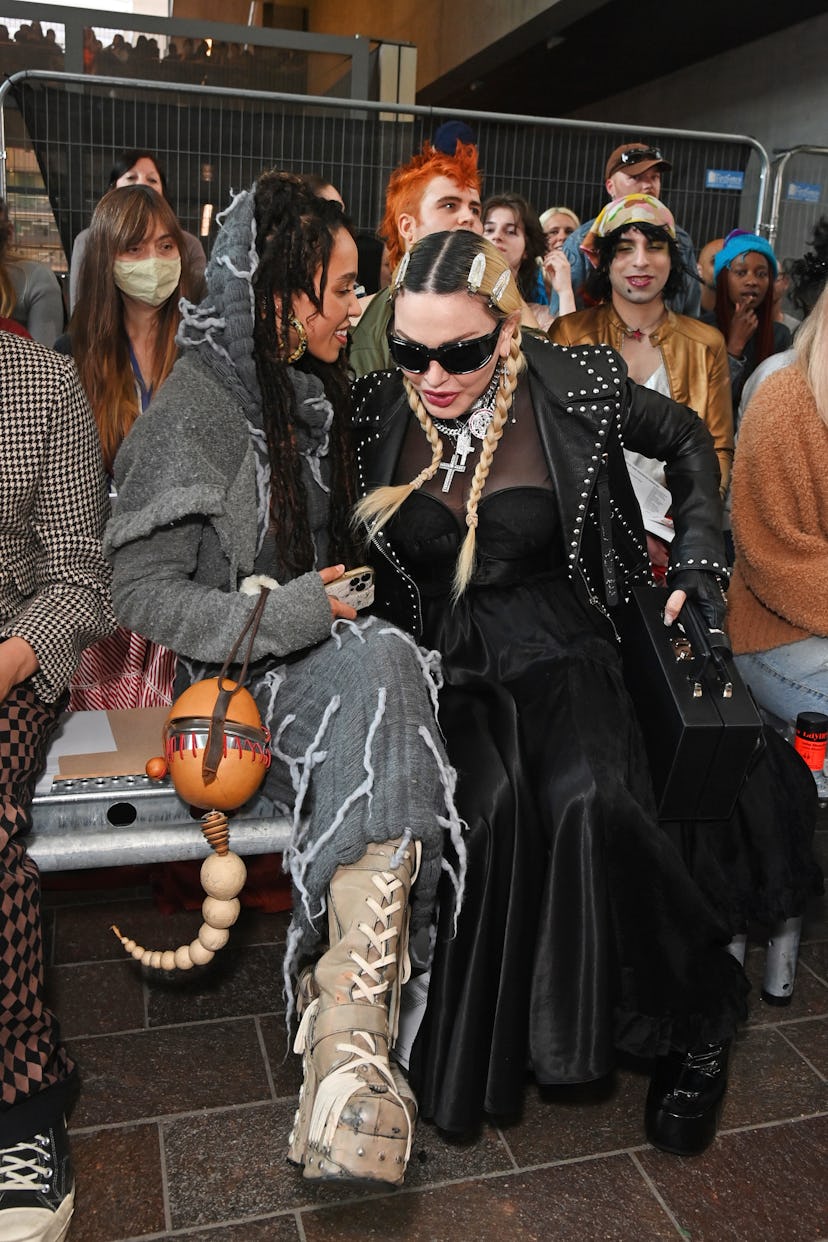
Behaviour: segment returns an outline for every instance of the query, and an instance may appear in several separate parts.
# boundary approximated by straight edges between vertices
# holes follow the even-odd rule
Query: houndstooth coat
[[[110,572],[102,552],[100,537],[108,511],[107,489],[95,424],[72,361],[34,342],[0,330],[0,641],[18,635],[30,644],[38,657],[39,669],[32,679],[35,691],[45,703],[58,700],[67,687],[82,648],[111,631],[114,625],[109,590]]]

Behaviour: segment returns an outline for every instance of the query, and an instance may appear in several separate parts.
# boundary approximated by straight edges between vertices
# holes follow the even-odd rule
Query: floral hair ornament
[[[467,279],[467,286],[469,295],[474,296],[479,292],[480,286],[485,275],[486,263],[486,255],[480,251],[474,258],[471,263]]]
[[[676,229],[674,217],[667,207],[655,197],[645,194],[633,194],[614,199],[606,204],[594,221],[579,248],[583,251],[593,267],[597,267],[599,259],[597,241],[623,227],[643,223],[665,229],[672,239],[676,241]]]
[[[497,279],[492,289],[489,301],[490,308],[495,308],[500,309],[500,300],[508,287],[511,279],[511,272],[507,267]]]
[[[411,251],[406,251],[396,269],[394,276],[390,295],[392,300],[396,297],[403,285],[410,261],[411,255]]]

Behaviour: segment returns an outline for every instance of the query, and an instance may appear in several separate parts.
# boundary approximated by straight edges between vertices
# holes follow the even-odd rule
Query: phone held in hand
[[[371,567],[363,565],[346,571],[339,578],[324,587],[327,594],[334,597],[358,611],[368,607],[374,602],[374,572]]]

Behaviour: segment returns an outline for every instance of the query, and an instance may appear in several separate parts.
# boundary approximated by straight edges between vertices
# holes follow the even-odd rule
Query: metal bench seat
[[[49,793],[36,795],[32,805],[32,828],[27,840],[28,851],[43,872],[51,872],[152,863],[205,857],[209,849],[200,831],[200,811],[186,807],[176,793],[168,776],[163,782],[151,781],[144,775],[55,780]],[[291,820],[276,813],[270,801],[259,795],[229,817],[231,848],[243,856],[283,851],[290,839]]]
[[[27,841],[28,851],[44,873],[204,858],[209,850],[200,830],[201,811],[187,807],[177,795],[169,777],[158,783],[141,774],[54,780],[49,791],[36,793],[32,806],[32,828]],[[229,817],[231,849],[242,856],[284,851],[290,840],[291,820],[275,811],[272,803],[260,794]],[[793,993],[802,917],[783,920],[770,930],[762,996],[771,1004],[788,1004]],[[729,949],[743,963],[747,937],[736,936]]]

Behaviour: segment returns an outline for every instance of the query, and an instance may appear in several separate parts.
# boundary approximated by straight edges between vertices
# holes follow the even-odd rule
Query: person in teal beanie
[[[739,400],[746,381],[760,363],[770,356],[790,348],[791,335],[787,326],[773,320],[773,283],[778,272],[778,264],[772,247],[766,239],[756,234],[737,229],[727,235],[724,245],[714,260],[714,275],[716,286],[716,300],[714,310],[701,316],[702,321],[718,327],[726,341],[730,371],[734,410],[738,410]]]

